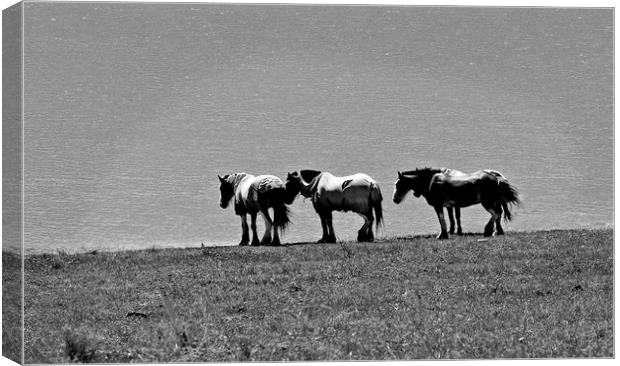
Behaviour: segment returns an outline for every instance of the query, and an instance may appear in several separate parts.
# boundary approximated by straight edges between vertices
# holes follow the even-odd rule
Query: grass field
[[[158,362],[276,360],[352,360],[512,358],[613,357],[613,229],[515,233],[487,239],[475,234],[438,241],[430,237],[392,238],[373,243],[302,244],[279,247],[210,247],[190,249],[157,249],[121,252],[63,253],[27,256],[25,260],[25,360],[30,363],[87,362]]]

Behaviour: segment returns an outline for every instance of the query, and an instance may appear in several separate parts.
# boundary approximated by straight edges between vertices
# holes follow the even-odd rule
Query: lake
[[[163,247],[237,244],[241,236],[240,223],[232,208],[220,209],[218,175],[242,171],[253,174],[272,174],[285,178],[288,171],[313,167],[341,176],[363,171],[378,181],[384,195],[385,225],[377,237],[438,233],[439,227],[434,211],[423,199],[408,198],[398,206],[390,200],[398,171],[427,166],[445,166],[468,172],[486,168],[499,170],[519,189],[523,202],[513,221],[504,226],[508,232],[539,229],[613,226],[613,9],[328,6],[102,3],[42,3],[24,3],[24,244],[26,253]],[[293,223],[283,242],[315,241],[321,236],[320,222],[310,203],[299,198],[291,207]],[[354,240],[363,219],[350,213],[334,215],[334,227],[339,240]],[[463,231],[481,233],[489,215],[479,205],[462,210]]]

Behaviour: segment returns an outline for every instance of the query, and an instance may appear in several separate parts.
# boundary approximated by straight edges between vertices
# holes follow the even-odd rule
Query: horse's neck
[[[240,184],[244,179],[254,177],[250,175],[245,173],[236,173],[230,178],[232,178],[232,182],[231,182],[236,192]]]
[[[317,185],[319,180],[323,174],[321,173],[315,177],[308,183],[307,183],[300,177],[301,186],[300,191],[301,194],[305,197],[310,197],[316,190]]]
[[[312,193],[312,185],[309,183],[304,182],[306,181],[301,180],[300,194],[304,196],[305,197],[309,197]]]
[[[429,191],[430,183],[434,175],[427,174],[417,179],[421,179],[420,180],[417,184],[417,185],[419,189],[418,191],[421,195],[426,196],[426,195]],[[413,189],[413,184],[412,187]]]

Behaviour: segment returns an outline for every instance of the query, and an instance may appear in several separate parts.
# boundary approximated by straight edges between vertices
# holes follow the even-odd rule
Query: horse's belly
[[[367,212],[369,208],[369,194],[366,188],[358,187],[351,187],[343,192],[329,192],[326,196],[326,203],[332,210],[341,211]]]
[[[448,207],[466,207],[480,203],[480,192],[474,184],[467,183],[452,187],[445,186],[444,197],[444,204]]]
[[[469,198],[451,199],[445,201],[444,206],[449,207],[466,207],[481,203],[479,197],[467,197]]]

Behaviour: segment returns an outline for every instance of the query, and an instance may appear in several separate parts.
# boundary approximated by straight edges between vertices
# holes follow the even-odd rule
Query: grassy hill
[[[430,237],[391,238],[372,243],[300,244],[277,247],[211,247],[188,249],[155,249],[138,251],[32,255],[25,258],[25,357],[27,363],[67,362],[158,362],[274,360],[356,360],[584,357],[613,357],[613,229],[513,232],[503,237],[484,238],[476,234],[438,241]]]

